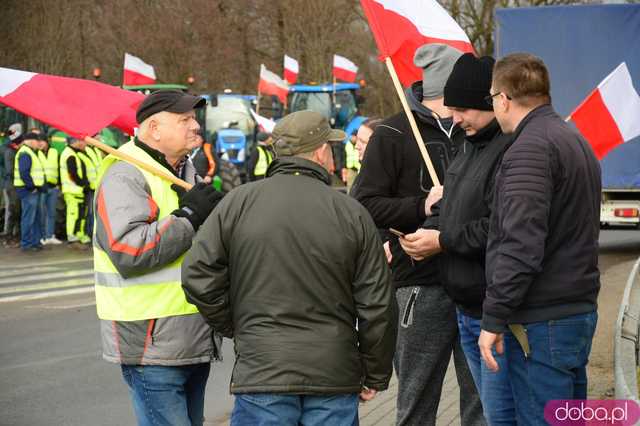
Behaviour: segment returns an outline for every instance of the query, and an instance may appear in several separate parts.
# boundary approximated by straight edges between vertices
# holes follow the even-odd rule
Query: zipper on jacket
[[[413,321],[413,313],[417,297],[421,287],[414,287],[405,307],[404,312],[402,319],[401,326],[406,328],[412,325]]]

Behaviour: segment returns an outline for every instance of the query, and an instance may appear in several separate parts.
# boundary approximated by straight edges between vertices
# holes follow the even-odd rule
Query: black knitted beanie
[[[487,111],[492,110],[492,106],[487,103],[485,99],[489,94],[492,80],[492,72],[495,61],[491,56],[484,56],[478,59],[473,53],[465,53],[457,60],[447,81],[444,88],[444,105],[452,107],[467,108]]]

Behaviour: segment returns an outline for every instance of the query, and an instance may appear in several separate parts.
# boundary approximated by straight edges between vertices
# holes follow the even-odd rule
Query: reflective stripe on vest
[[[25,184],[20,175],[19,168],[19,159],[21,155],[29,155],[31,159],[30,177],[33,182],[34,186],[39,187],[43,186],[45,182],[45,174],[44,167],[37,154],[27,145],[22,145],[20,149],[17,151],[14,162],[14,176],[13,185],[16,187],[24,187]]]
[[[355,170],[359,171],[361,166],[358,157],[358,152],[354,145],[349,141],[345,144],[346,162],[346,168]]]
[[[266,174],[267,169],[269,165],[273,160],[271,153],[264,147],[257,145],[256,148],[258,150],[259,156],[254,171],[254,176],[262,176]]]
[[[78,152],[77,155],[79,159],[83,162],[86,168],[87,175],[87,179],[89,183],[90,190],[95,190],[97,181],[98,166],[90,157],[87,152]]]
[[[56,185],[59,183],[59,155],[57,150],[53,148],[49,148],[46,154],[42,151],[38,151],[38,155],[40,160],[44,167],[44,169],[46,180],[49,184]]]
[[[120,275],[106,252],[94,244],[95,293],[98,316],[102,320],[132,321],[167,317],[171,316],[193,314],[198,312],[197,308],[187,302],[181,286],[181,277],[180,272],[184,254],[176,260],[160,269],[128,279]],[[159,208],[158,219],[163,219],[178,207],[178,197],[170,183],[136,166],[143,175],[151,190],[151,197]],[[146,152],[129,142],[117,149],[170,174],[172,173],[150,157]],[[109,154],[103,161],[98,174],[98,185],[107,169],[120,160]]]
[[[67,165],[68,158],[73,158],[76,164],[77,173],[80,178],[84,177],[81,161],[78,157],[77,153],[70,147],[65,147],[60,158],[60,176],[62,192],[66,194],[72,194],[78,196],[83,196],[83,188],[75,183],[70,177]]]

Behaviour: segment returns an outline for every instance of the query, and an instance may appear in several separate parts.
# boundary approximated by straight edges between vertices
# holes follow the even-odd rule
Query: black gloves
[[[179,204],[180,208],[171,213],[175,216],[188,218],[196,232],[200,225],[204,222],[211,212],[223,197],[222,193],[215,190],[212,185],[201,182],[194,186],[191,190],[187,191],[177,185],[172,185],[172,189],[179,195]]]

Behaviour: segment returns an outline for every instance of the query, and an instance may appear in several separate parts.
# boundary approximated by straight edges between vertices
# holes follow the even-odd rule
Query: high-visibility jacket
[[[94,244],[95,291],[98,317],[104,320],[133,321],[168,317],[173,316],[193,314],[199,312],[195,306],[187,302],[181,286],[181,266],[185,254],[161,268],[130,278],[125,278],[120,275],[106,252]],[[171,183],[152,174],[136,166],[143,175],[151,191],[151,197],[159,209],[158,220],[163,219],[179,207],[178,195],[171,187]],[[119,147],[120,151],[171,174],[168,170],[132,142]],[[98,184],[109,168],[119,160],[110,154],[104,160],[98,174]]]
[[[52,185],[57,185],[59,182],[59,154],[57,150],[53,148],[49,148],[46,154],[42,151],[39,150],[37,154],[40,160],[44,167],[46,182]]]
[[[254,176],[264,176],[270,163],[273,161],[273,157],[270,151],[266,148],[257,144],[256,148],[259,156],[254,169]]]
[[[60,157],[60,173],[61,187],[63,194],[70,194],[78,196],[82,196],[84,191],[83,187],[76,184],[70,177],[67,165],[67,161],[70,157],[74,159],[79,178],[84,178],[84,173],[81,160],[80,159],[77,152],[70,147],[68,145],[63,151]]]
[[[85,148],[85,152],[88,157],[93,161],[96,166],[96,168],[99,168],[100,164],[102,163],[103,157],[100,150],[99,149],[92,146],[87,145]]]
[[[77,153],[78,158],[82,161],[85,166],[87,174],[87,179],[91,190],[95,190],[97,186],[97,177],[98,173],[99,163],[93,160],[93,153],[87,149],[84,150],[86,151]]]
[[[43,165],[35,151],[25,144],[23,144],[16,154],[14,164],[14,168],[13,185],[17,188],[25,187],[26,185],[20,176],[19,167],[19,158],[23,155],[29,155],[31,158],[30,176],[35,186],[40,187],[44,185],[45,179],[45,171]]]
[[[346,161],[346,168],[355,170],[359,171],[361,166],[360,162],[358,158],[358,152],[353,143],[348,141],[345,145]]]

